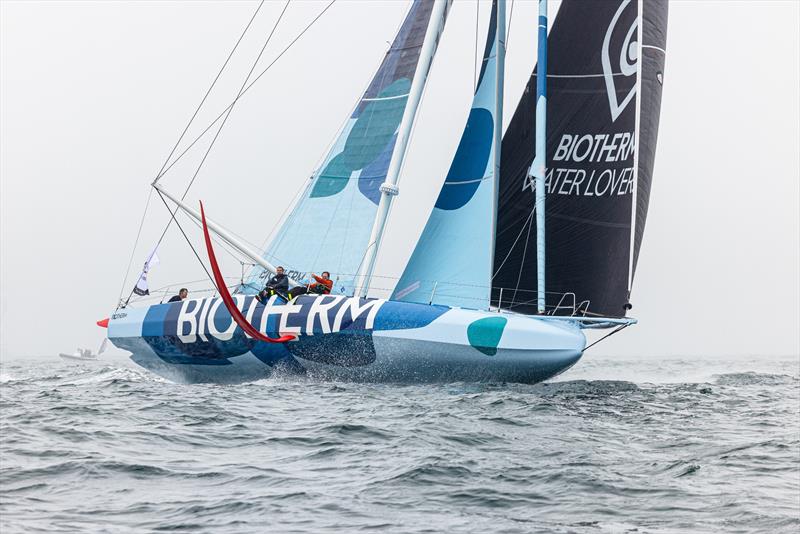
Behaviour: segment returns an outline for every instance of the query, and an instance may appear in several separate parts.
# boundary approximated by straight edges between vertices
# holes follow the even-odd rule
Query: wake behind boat
[[[268,377],[275,371],[319,377],[377,381],[434,381],[471,380],[539,382],[574,366],[586,348],[586,328],[625,328],[636,320],[626,317],[647,211],[657,135],[665,51],[666,1],[561,2],[548,37],[546,0],[540,1],[538,62],[505,135],[501,136],[506,26],[505,0],[494,1],[470,114],[450,168],[414,250],[388,298],[376,298],[375,267],[423,91],[450,8],[448,0],[415,0],[383,61],[325,158],[266,250],[256,250],[162,185],[162,172],[151,185],[160,196],[203,227],[216,296],[143,306],[149,271],[159,260],[153,248],[130,298],[123,300],[107,322],[109,338],[115,346],[130,351],[134,362],[172,380],[183,382],[239,382]],[[287,266],[287,286],[304,287],[315,273],[336,267],[331,285],[316,294],[259,293],[278,270],[277,261]],[[214,238],[256,265],[230,292],[214,255]],[[319,228],[328,228],[325,239],[318,239]]]

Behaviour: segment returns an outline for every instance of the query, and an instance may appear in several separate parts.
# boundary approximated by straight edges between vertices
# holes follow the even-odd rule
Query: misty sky
[[[53,354],[99,343],[105,333],[93,323],[111,314],[118,299],[151,182],[256,7],[256,2],[3,2],[0,8],[0,357]],[[598,352],[623,356],[798,354],[800,343],[800,2],[672,1],[660,129],[649,215],[631,302],[640,324],[609,340]],[[407,1],[360,2],[340,0],[238,103],[188,197],[194,203],[201,198],[216,219],[257,245],[265,241],[281,216],[285,199],[290,200],[313,171],[379,63],[407,9]],[[423,101],[377,269],[379,276],[398,277],[429,213],[458,142],[469,108],[475,71],[476,2],[455,1]],[[187,137],[193,139],[232,99],[284,3],[267,2]],[[505,98],[507,124],[535,60],[536,2],[516,0],[511,21]],[[151,274],[151,287],[174,285],[206,276],[174,227],[159,249],[161,263]],[[307,1],[292,3],[255,72],[260,72],[328,2]],[[129,291],[136,273],[167,221],[166,207],[153,197],[124,291]],[[208,144],[203,140],[161,182],[171,191],[182,191]],[[481,51],[491,2],[486,0],[477,9]],[[225,274],[238,275],[241,266],[225,256]],[[197,229],[187,223],[190,238],[203,249]]]

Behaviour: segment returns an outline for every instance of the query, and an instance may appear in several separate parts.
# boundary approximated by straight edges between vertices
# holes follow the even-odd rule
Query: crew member
[[[330,278],[330,273],[327,271],[323,271],[321,277],[314,274],[310,275],[315,280],[306,286],[299,286],[292,289],[289,294],[290,299],[303,294],[315,294],[326,295],[330,293],[333,286],[333,282]]]
[[[178,294],[170,298],[169,303],[175,302],[179,302],[185,300],[188,296],[188,289],[186,288],[181,288]]]
[[[289,286],[288,282],[288,278],[282,266],[278,266],[276,269],[276,274],[270,278],[265,287],[258,295],[258,300],[265,303],[268,298],[273,295],[277,295],[286,300],[288,300],[288,290]]]

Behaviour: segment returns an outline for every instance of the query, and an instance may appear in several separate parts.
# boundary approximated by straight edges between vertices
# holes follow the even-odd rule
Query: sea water
[[[23,532],[357,532],[797,532],[800,527],[800,372],[797,358],[661,358],[617,359],[588,356],[556,380],[537,385],[455,383],[432,385],[387,385],[272,379],[235,386],[175,385],[118,359],[92,364],[73,364],[50,359],[6,359],[0,367],[0,533]]]

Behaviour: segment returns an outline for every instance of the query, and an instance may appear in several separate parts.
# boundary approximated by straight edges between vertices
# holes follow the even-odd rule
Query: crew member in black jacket
[[[179,302],[185,300],[188,296],[188,289],[186,288],[181,288],[178,294],[169,299],[169,303],[175,302]]]
[[[288,301],[289,280],[282,266],[278,266],[276,269],[276,274],[269,279],[264,289],[258,295],[260,302],[265,303],[270,296],[276,295]]]

